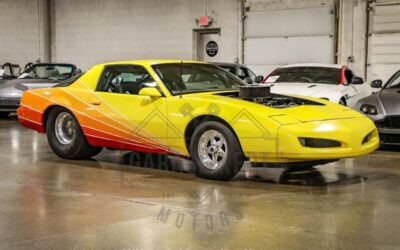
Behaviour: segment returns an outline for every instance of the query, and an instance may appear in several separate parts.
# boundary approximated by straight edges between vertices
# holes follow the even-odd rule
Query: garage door
[[[325,7],[297,9],[274,10],[264,11],[253,11],[249,10],[246,14],[244,34],[245,34],[244,49],[244,62],[252,68],[257,74],[265,74],[270,72],[279,66],[289,64],[306,62],[333,63],[334,59],[334,30],[335,24],[333,8],[325,5]]]
[[[385,81],[396,71],[400,69],[400,1],[377,0],[371,7],[370,18],[371,18],[370,25],[369,49],[368,58],[368,67],[367,72],[368,80],[381,79]]]

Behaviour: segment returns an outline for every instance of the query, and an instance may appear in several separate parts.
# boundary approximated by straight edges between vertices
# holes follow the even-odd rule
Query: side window
[[[354,76],[353,72],[351,70],[347,69],[346,69],[344,73],[345,75],[345,84],[347,84],[351,83],[352,79]]]
[[[247,69],[249,74],[249,77],[254,80],[256,76],[255,73],[254,73],[249,69]]]
[[[154,81],[146,69],[141,66],[133,65],[109,65],[111,66],[106,66],[101,76],[100,80],[98,84],[97,91],[114,93],[127,94],[138,95],[141,88],[146,87],[146,83],[153,83]]]
[[[390,79],[389,80],[387,87],[388,88],[400,88],[400,71],[396,73],[395,76]]]
[[[243,80],[244,79],[250,76],[249,75],[249,74],[246,68],[240,67],[239,70],[238,77]]]

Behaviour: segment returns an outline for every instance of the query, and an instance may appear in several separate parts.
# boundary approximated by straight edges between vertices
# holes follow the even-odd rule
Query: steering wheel
[[[114,83],[111,81],[109,85],[109,88],[108,88],[110,92],[117,93],[122,93],[122,90],[121,85],[122,79],[120,80],[119,81],[117,77],[116,79],[116,82]]]

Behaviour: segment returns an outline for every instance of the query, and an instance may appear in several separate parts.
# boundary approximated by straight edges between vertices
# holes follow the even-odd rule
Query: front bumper
[[[400,116],[388,116],[383,119],[375,122],[379,132],[381,144],[386,145],[400,145]]]
[[[276,153],[271,158],[270,154],[268,158],[256,157],[252,157],[251,161],[256,162],[299,162],[306,161],[329,160],[344,158],[350,158],[364,155],[374,151],[379,147],[379,137],[378,132],[372,121],[366,118],[354,118],[319,121],[299,123],[297,124],[283,125],[279,128],[277,139]],[[303,146],[298,138],[312,138],[339,141],[341,146],[329,147],[325,148],[309,147]]]
[[[0,111],[7,112],[16,112],[20,104],[20,99],[2,98],[0,96]]]
[[[379,128],[378,130],[381,144],[386,145],[400,145],[400,128]]]

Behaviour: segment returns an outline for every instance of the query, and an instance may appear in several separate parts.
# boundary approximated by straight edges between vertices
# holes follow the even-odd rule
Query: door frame
[[[200,59],[200,55],[202,48],[201,39],[201,35],[206,34],[216,34],[221,35],[221,29],[219,28],[214,28],[210,29],[193,29],[193,47],[192,52],[193,50],[192,59],[195,60],[199,61]]]

